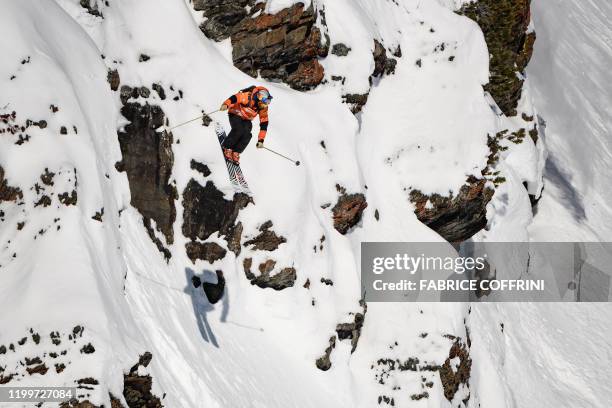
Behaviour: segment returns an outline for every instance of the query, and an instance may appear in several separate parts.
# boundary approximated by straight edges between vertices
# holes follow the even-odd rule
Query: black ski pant
[[[229,121],[232,129],[223,143],[223,147],[230,149],[236,152],[241,153],[245,150],[252,136],[251,132],[252,130],[252,122],[244,119],[235,114],[229,113]]]

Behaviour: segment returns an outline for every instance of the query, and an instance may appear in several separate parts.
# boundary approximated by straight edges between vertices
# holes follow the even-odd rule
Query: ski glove
[[[264,143],[263,140],[259,140],[256,145],[257,148],[262,148],[264,147]]]
[[[228,109],[228,107],[224,102],[219,109],[220,111],[224,111]]]

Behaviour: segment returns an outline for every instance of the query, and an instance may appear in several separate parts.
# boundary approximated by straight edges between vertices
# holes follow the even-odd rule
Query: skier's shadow
[[[195,277],[199,278],[201,282],[214,282],[216,278],[216,274],[210,271],[204,270],[201,275],[197,275],[190,267],[185,268],[186,278],[186,286],[184,290],[191,298],[193,309],[201,336],[205,341],[210,343],[215,347],[219,347],[216,337],[207,319],[207,313],[213,310],[215,306],[209,302],[201,286],[196,287],[193,282]],[[222,301],[222,310],[221,321],[225,323],[229,309],[229,304],[227,292],[225,292]]]

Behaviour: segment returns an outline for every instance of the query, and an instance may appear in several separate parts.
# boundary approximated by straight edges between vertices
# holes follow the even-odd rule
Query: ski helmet
[[[257,92],[256,97],[257,100],[267,105],[270,104],[270,103],[273,98],[270,94],[268,90],[264,89],[262,89]]]

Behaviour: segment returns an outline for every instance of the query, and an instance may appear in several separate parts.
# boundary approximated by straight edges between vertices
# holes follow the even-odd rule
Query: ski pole
[[[165,126],[163,126],[155,130],[159,130],[162,128],[168,132],[174,129],[200,119],[204,117],[204,116],[208,116],[220,111],[220,109],[218,109],[214,111],[209,113],[204,113],[201,115],[195,118],[179,124],[172,127],[168,128]]]
[[[297,166],[301,165],[300,164],[300,161],[296,161],[282,154],[275,151],[264,146],[261,146],[266,150],[267,150],[292,162]]]

